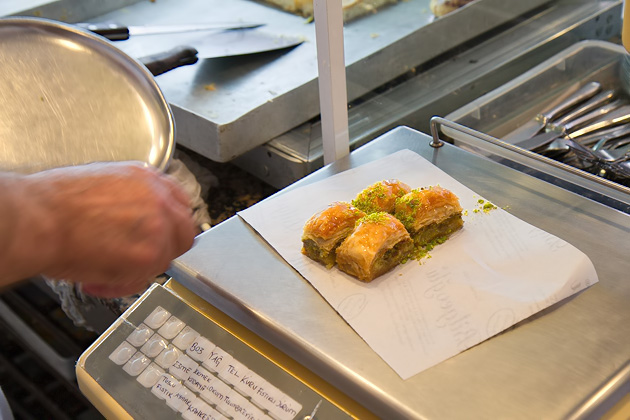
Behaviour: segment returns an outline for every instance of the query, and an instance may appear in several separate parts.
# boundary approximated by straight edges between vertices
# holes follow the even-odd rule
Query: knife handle
[[[602,129],[630,122],[630,105],[624,105],[608,113],[605,117],[571,133],[568,136],[573,139],[585,135],[595,132]]]
[[[112,41],[118,41],[125,40],[129,39],[130,33],[128,27],[116,24],[101,23],[97,24],[91,23],[77,23],[76,25],[82,28],[102,36]]]
[[[556,120],[552,122],[551,127],[556,126],[561,126],[569,124],[573,121],[578,119],[596,110],[610,102],[615,98],[616,94],[615,90],[608,90],[598,94],[580,106]]]
[[[556,130],[560,129],[568,133],[570,133],[593,122],[598,121],[602,117],[619,108],[624,105],[624,101],[618,100],[605,105],[567,123],[563,125],[559,124],[552,124],[550,129]]]
[[[583,86],[576,92],[556,106],[546,112],[539,114],[538,118],[545,124],[556,118],[575,106],[589,99],[597,94],[601,89],[601,84],[597,82],[589,82]]]
[[[199,60],[197,56],[198,51],[192,47],[186,46],[179,46],[167,51],[144,57],[138,59],[141,63],[145,65],[154,76],[157,76],[164,73],[181,66],[190,65],[195,63]]]

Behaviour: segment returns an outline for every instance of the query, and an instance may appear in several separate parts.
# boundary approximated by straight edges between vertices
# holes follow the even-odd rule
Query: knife
[[[224,31],[196,41],[190,41],[191,46],[181,45],[166,51],[138,58],[151,72],[155,76],[159,75],[181,66],[193,64],[199,59],[231,57],[285,50],[298,46],[306,40],[302,37],[276,34],[258,30],[246,31]]]
[[[589,100],[560,118],[552,121],[550,125],[551,129],[555,126],[562,126],[567,124],[594,111],[600,110],[601,115],[613,109],[606,109],[605,105],[609,103],[615,99],[616,94],[615,90],[608,90],[598,94]]]
[[[113,23],[78,23],[77,26],[102,36],[112,41],[128,40],[130,36],[145,35],[167,34],[187,32],[207,31],[216,30],[227,30],[250,29],[256,28],[265,25],[260,23],[236,22],[217,22],[219,23],[164,25],[126,26]]]
[[[515,141],[511,141],[511,144],[527,150],[534,151],[538,150],[547,145],[557,138],[567,136],[573,139],[592,133],[602,129],[630,122],[630,105],[626,105],[620,107],[606,115],[605,117],[586,126],[570,133],[563,131],[551,131],[540,134],[528,139],[519,140]]]
[[[544,130],[549,122],[561,116],[575,106],[580,104],[596,95],[601,89],[600,83],[596,82],[590,82],[578,88],[579,89],[562,100],[550,109],[538,114],[530,121],[514,132],[512,137],[522,140],[532,137]]]
[[[600,119],[611,112],[617,110],[626,104],[628,104],[621,100],[617,100],[600,107],[587,113],[586,114],[565,123],[555,122],[548,125],[546,131],[567,132],[572,132],[591,123]]]

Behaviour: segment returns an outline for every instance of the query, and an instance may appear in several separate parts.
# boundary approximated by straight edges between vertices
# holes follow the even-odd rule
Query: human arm
[[[103,163],[55,169],[31,175],[0,174],[0,287],[40,274],[81,283],[85,292],[104,297],[125,296],[142,290],[150,279],[166,270],[171,260],[183,253],[192,245],[196,230],[192,220],[189,199],[172,180],[158,172],[135,163]]]

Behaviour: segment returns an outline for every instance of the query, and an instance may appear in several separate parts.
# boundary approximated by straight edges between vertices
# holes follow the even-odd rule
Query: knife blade
[[[258,30],[251,31],[225,31],[194,41],[189,45],[178,46],[166,51],[145,56],[137,59],[142,63],[156,76],[181,66],[193,64],[199,59],[220,58],[256,54],[274,51],[286,50],[298,46],[306,40],[301,37],[276,34]]]
[[[512,141],[510,143],[521,148],[532,151],[536,151],[547,145],[557,138],[567,136],[573,139],[596,132],[605,128],[616,126],[630,122],[630,105],[626,105],[620,107],[609,113],[603,118],[599,119],[584,127],[569,133],[563,130],[559,131],[551,131],[543,133],[527,139]]]
[[[618,109],[626,105],[626,101],[618,100],[605,105],[565,124],[560,124],[552,123],[547,126],[546,131],[552,131],[569,133],[573,132],[582,127],[585,127],[593,122],[601,120],[605,116]]]
[[[559,118],[551,122],[549,126],[552,130],[554,126],[563,126],[583,117],[586,121],[588,119],[587,115],[591,115],[590,112],[598,111],[602,115],[615,108],[612,106],[607,105],[615,99],[616,94],[615,90],[608,90],[598,94],[586,102]],[[612,103],[618,103],[616,101]]]
[[[515,131],[510,137],[523,140],[534,136],[544,130],[549,122],[561,116],[572,108],[593,97],[601,90],[601,84],[597,82],[589,82],[582,86],[574,92],[563,98],[552,107],[538,114],[531,120]]]
[[[112,41],[128,40],[131,36],[146,35],[167,34],[219,30],[228,30],[251,29],[265,25],[261,23],[241,22],[216,22],[214,23],[188,24],[168,25],[127,26],[114,23],[78,23],[77,26],[102,36]]]

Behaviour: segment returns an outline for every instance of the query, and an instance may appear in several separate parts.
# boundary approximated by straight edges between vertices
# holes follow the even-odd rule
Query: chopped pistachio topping
[[[408,230],[412,228],[415,220],[416,209],[422,208],[423,204],[421,198],[416,195],[411,193],[421,191],[424,189],[414,189],[412,192],[396,199],[396,206],[397,210],[395,213],[395,217],[399,219]],[[405,206],[406,208],[402,207]]]
[[[429,252],[434,249],[436,245],[443,244],[448,238],[448,234],[434,239],[427,243],[422,245],[417,243],[414,244],[414,247],[412,252],[410,258],[416,260],[420,260],[424,258],[431,258]]]
[[[376,213],[371,213],[363,217],[357,221],[357,224],[364,222],[371,223],[375,223],[382,224],[388,222],[389,222],[389,214],[385,212],[374,212]]]
[[[367,213],[372,213],[380,211],[378,200],[387,198],[387,194],[386,188],[383,184],[379,182],[367,188],[363,191],[352,201],[352,205]]]

